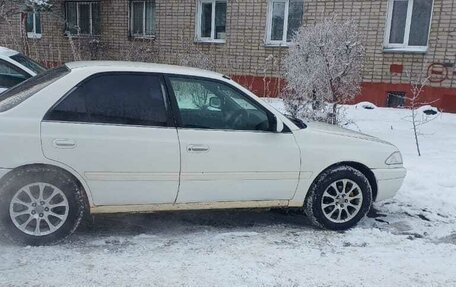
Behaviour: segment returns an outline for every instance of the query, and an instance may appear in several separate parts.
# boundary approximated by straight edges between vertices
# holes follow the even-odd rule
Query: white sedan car
[[[216,73],[197,69],[165,65],[117,62],[74,62],[49,71],[30,79],[0,95],[0,229],[7,236],[25,244],[38,245],[57,242],[73,232],[86,214],[234,208],[302,208],[315,226],[333,230],[342,230],[352,227],[365,216],[373,202],[393,197],[401,185],[406,174],[400,152],[392,144],[370,136],[332,126],[289,119],[250,92],[227,77]]]
[[[0,93],[29,78],[41,73],[47,70],[39,64],[34,61],[26,56],[18,52],[4,47],[0,47]]]

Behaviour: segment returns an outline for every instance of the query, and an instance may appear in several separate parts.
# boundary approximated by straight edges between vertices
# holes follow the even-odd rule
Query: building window
[[[41,38],[42,34],[40,13],[38,12],[29,12],[24,14],[25,18],[25,24],[27,35],[30,38]]]
[[[202,42],[217,42],[224,43],[226,36],[226,20],[227,2],[223,0],[198,0],[197,4],[196,31],[196,40]]]
[[[398,92],[394,91],[392,92],[388,92],[387,97],[387,106],[390,107],[394,108],[403,107],[405,104],[405,100],[406,96],[405,92]]]
[[[267,23],[266,28],[266,44],[271,45],[287,45],[291,40],[302,24],[304,9],[304,0],[269,0],[268,5]]]
[[[151,37],[155,35],[155,20],[156,16],[155,1],[130,1],[130,35],[134,37]]]
[[[433,6],[433,0],[390,0],[387,23],[386,27],[385,46],[385,50],[397,50],[423,52],[427,50],[430,28]]]
[[[66,25],[66,33],[73,35],[100,35],[100,6],[98,1],[81,2],[65,1]]]

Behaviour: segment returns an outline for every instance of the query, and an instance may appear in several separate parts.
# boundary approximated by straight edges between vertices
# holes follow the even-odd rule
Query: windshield
[[[40,74],[47,70],[45,68],[31,59],[20,53],[9,57],[10,58],[24,66],[31,70],[37,74]]]
[[[0,112],[3,112],[12,108],[18,105],[39,91],[57,80],[68,73],[70,70],[65,66],[49,70],[41,74],[31,78],[0,94]]]

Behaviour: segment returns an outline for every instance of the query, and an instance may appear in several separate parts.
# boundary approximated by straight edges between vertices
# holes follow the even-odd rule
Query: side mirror
[[[209,107],[216,108],[216,109],[220,109],[222,105],[220,98],[216,97],[211,97],[209,100]]]
[[[274,115],[274,127],[273,125],[274,129],[273,130],[277,133],[281,133],[284,129],[284,125],[282,121]]]

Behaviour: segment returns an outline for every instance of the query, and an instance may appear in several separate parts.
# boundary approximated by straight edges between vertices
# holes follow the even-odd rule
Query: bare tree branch
[[[410,80],[410,87],[411,95],[405,97],[409,105],[410,111],[410,115],[405,118],[409,118],[412,124],[412,128],[414,135],[415,143],[418,155],[421,156],[421,148],[419,138],[420,135],[424,135],[420,132],[419,127],[428,123],[437,117],[424,117],[422,111],[419,110],[420,107],[434,103],[439,100],[430,101],[426,102],[419,101],[426,86],[429,82],[429,77],[425,77],[426,71],[422,70],[418,75],[413,75],[410,71],[407,74]]]

